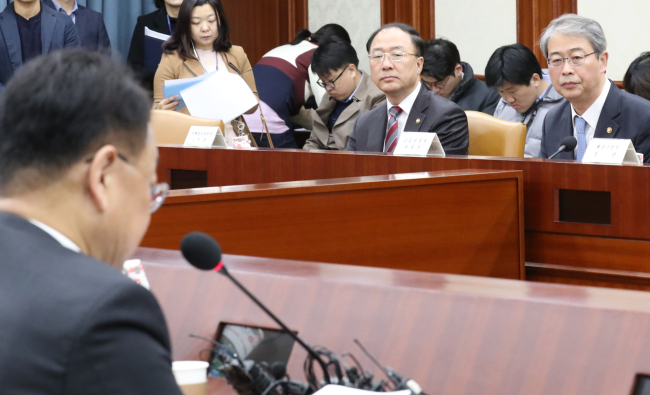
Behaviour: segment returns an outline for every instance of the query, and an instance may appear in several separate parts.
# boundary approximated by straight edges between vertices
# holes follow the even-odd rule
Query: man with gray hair
[[[568,101],[555,106],[546,116],[542,132],[541,157],[546,158],[557,151],[565,137],[572,135],[579,141],[574,152],[561,152],[556,158],[582,160],[587,147],[592,138],[632,139],[636,151],[644,154],[644,162],[650,160],[650,102],[620,90],[615,84],[607,79],[605,74],[609,57],[605,35],[599,23],[591,19],[573,14],[565,14],[551,22],[540,37],[540,47],[547,60],[549,67],[549,74],[554,87]]]

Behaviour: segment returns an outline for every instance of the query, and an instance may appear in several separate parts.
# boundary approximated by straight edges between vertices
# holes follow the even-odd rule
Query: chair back
[[[224,123],[220,120],[214,120],[195,117],[174,111],[162,110],[157,110],[153,109],[151,115],[151,121],[157,144],[172,144],[183,145],[191,126],[219,126],[225,137],[225,132]]]
[[[486,156],[519,157],[523,157],[526,137],[526,124],[508,121],[499,119],[481,112],[473,111],[466,111],[469,129],[469,155]]]

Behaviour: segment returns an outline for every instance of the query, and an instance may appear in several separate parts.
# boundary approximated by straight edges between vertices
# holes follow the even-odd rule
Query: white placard
[[[638,165],[643,164],[639,160],[631,140],[627,139],[593,138],[589,144],[582,159],[582,163],[599,164],[631,164]]]
[[[393,153],[395,154],[408,155],[431,155],[445,157],[445,153],[443,148],[436,133],[410,132],[402,132],[400,136],[396,147]]]
[[[192,126],[189,131],[184,143],[183,146],[188,147],[198,147],[202,148],[219,147],[226,147],[227,144],[220,127],[198,126]]]

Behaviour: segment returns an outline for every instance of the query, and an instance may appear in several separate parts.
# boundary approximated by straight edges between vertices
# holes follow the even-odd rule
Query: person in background
[[[18,68],[32,59],[40,55],[49,53],[58,49],[69,48],[76,48],[80,46],[80,39],[74,24],[70,18],[48,7],[42,7],[40,0],[16,0],[6,6],[0,15],[0,93],[4,89],[4,85],[9,81]]]
[[[211,72],[229,72],[241,76],[255,95],[259,99],[251,66],[247,56],[242,47],[232,45],[230,37],[229,25],[220,0],[184,0],[179,11],[178,24],[171,38],[163,44],[163,55],[154,79],[154,109],[174,111],[179,103],[178,96],[164,98],[163,87],[166,80],[191,78]],[[234,125],[232,130],[228,124],[226,134],[232,136]],[[246,128],[245,131],[254,146],[256,144]],[[189,115],[187,106],[179,111]],[[257,109],[257,105],[247,112],[252,114]],[[228,96],[228,91],[222,93]]]
[[[147,70],[145,67],[145,27],[155,32],[171,36],[175,30],[177,23],[178,14],[183,0],[154,0],[154,4],[159,10],[139,17],[134,30],[128,55],[127,62],[134,71],[142,86],[153,93],[153,82],[156,70]]]
[[[505,120],[524,123],[527,128],[524,157],[539,157],[540,155],[543,123],[547,113],[565,99],[558,93],[550,82],[548,71],[542,69],[533,51],[522,44],[518,43],[500,47],[493,53],[488,61],[485,72],[485,80],[488,86],[497,89],[501,97],[494,113],[495,117]]]
[[[264,55],[260,61],[253,67],[256,84],[259,90],[260,100],[260,111],[245,117],[254,137],[260,147],[270,147],[259,113],[261,111],[268,126],[274,148],[299,148],[293,135],[293,131],[299,122],[302,128],[311,129],[311,117],[308,109],[316,109],[326,91],[317,85],[318,76],[311,70],[311,57],[318,46],[331,37],[337,36],[350,44],[350,36],[343,27],[337,24],[327,24],[322,27],[312,34],[309,30],[304,29],[299,31],[292,42],[273,49]]]
[[[326,43],[318,47],[312,57],[311,63],[313,71],[319,76],[318,85],[325,88],[326,92],[317,110],[314,111],[312,132],[305,144],[303,149],[323,149],[344,150],[346,146],[356,120],[360,115],[380,105],[385,103],[386,96],[374,83],[370,75],[358,69],[359,61],[355,50],[350,43],[334,36]]]
[[[111,56],[111,43],[104,23],[102,14],[91,9],[78,4],[76,0],[42,0],[44,4],[70,17],[75,25],[80,38],[82,48],[103,53]]]
[[[171,370],[171,346],[163,313],[151,292],[122,274],[123,263],[133,255],[148,227],[152,212],[161,205],[168,187],[157,182],[156,171],[158,154],[150,122],[150,100],[125,66],[98,52],[78,50],[55,52],[38,58],[21,68],[7,86],[0,107],[0,278],[0,380],[2,394],[110,394],[133,395],[146,394],[181,395]]]
[[[473,68],[467,62],[461,62],[459,51],[454,43],[445,39],[433,39],[425,42],[424,62],[421,79],[430,90],[456,103],[465,111],[480,111],[492,115],[499,100],[499,95],[497,91],[488,87],[484,82],[474,77]]]
[[[630,64],[630,65],[624,76],[624,87],[625,91],[643,98],[650,100],[650,52],[644,52]]]

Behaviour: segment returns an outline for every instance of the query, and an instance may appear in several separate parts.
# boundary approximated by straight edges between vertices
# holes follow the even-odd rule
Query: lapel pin
[[[415,120],[417,121],[414,123],[419,124],[420,123],[420,119],[419,118]]]
[[[612,132],[612,128],[610,127],[608,127],[606,131],[607,131],[608,134],[611,134]]]

